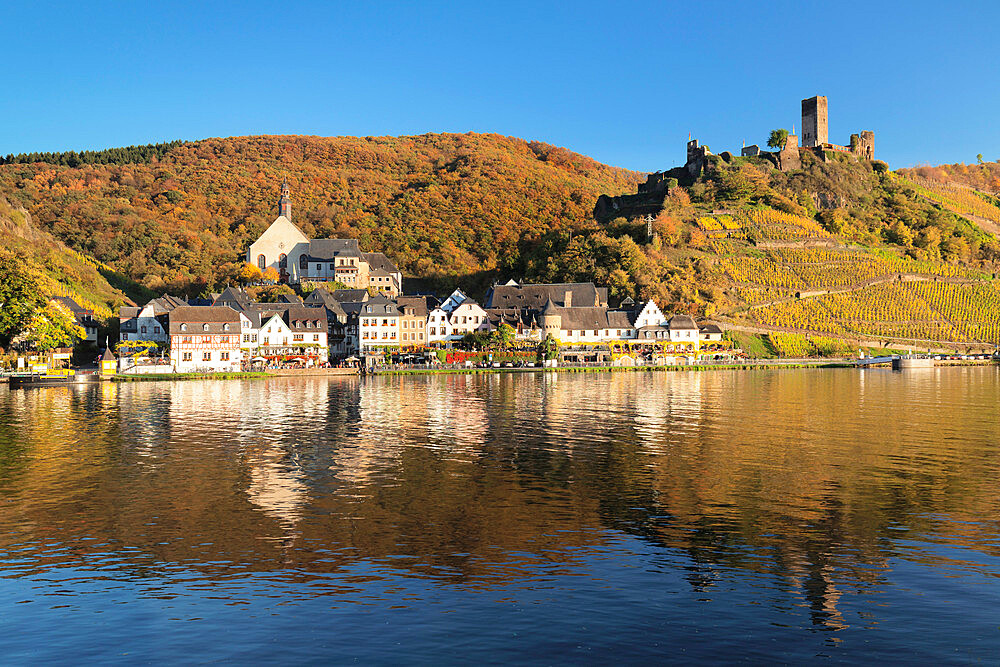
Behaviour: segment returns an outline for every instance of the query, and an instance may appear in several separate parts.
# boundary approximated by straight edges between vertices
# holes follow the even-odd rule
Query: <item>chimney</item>
[[[566,290],[564,294],[564,307],[568,308],[573,306],[572,299],[572,290]]]

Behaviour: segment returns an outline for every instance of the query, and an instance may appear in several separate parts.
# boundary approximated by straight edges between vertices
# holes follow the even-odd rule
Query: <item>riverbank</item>
[[[423,375],[448,374],[517,373],[559,372],[568,373],[629,372],[684,372],[718,370],[766,370],[800,368],[841,368],[854,367],[850,362],[839,360],[822,359],[818,360],[775,361],[760,363],[704,364],[683,365],[615,366],[563,366],[548,368],[535,367],[523,368],[508,367],[466,368],[417,368],[376,370],[375,375]]]

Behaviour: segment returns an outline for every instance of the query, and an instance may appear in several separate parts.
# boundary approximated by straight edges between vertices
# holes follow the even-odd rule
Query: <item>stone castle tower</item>
[[[802,147],[814,147],[829,143],[828,124],[828,102],[826,96],[815,96],[801,101],[802,133]]]
[[[279,216],[284,216],[287,220],[291,221],[291,211],[290,188],[286,178],[283,182],[281,190],[281,197],[279,201]]]

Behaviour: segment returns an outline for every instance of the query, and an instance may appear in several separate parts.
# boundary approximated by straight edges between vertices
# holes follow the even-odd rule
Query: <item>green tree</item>
[[[502,350],[505,350],[511,347],[514,341],[516,333],[515,329],[505,322],[501,322],[500,324],[491,334],[492,343]]]
[[[771,130],[766,146],[779,150],[783,149],[789,134],[789,130],[782,128]]]
[[[984,162],[983,154],[981,154],[983,153],[977,154],[977,161],[979,165],[982,165]]]
[[[35,311],[27,328],[24,333],[24,340],[31,348],[40,352],[44,352],[60,347],[69,347],[86,336],[85,330],[77,324],[72,313],[65,307],[57,302],[51,301],[42,309]]]
[[[35,278],[23,269],[17,259],[5,253],[0,256],[0,346],[6,348],[14,338],[21,334],[31,321],[34,314],[45,306],[45,300]]]

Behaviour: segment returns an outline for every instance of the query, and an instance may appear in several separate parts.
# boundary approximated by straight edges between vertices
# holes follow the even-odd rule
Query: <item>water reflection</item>
[[[515,601],[557,585],[564,594],[575,589],[566,577],[586,578],[638,596],[627,609],[655,613],[643,591],[653,582],[683,581],[673,592],[693,602],[724,600],[749,607],[742,620],[751,625],[761,604],[785,623],[836,632],[868,630],[904,617],[875,600],[896,588],[924,584],[896,580],[901,569],[985,582],[995,591],[998,560],[998,375],[995,367],[896,374],[876,370],[573,375],[549,374],[150,383],[0,393],[0,554],[0,577],[46,578],[70,566],[80,577],[137,577],[151,583],[149,595],[182,583],[185,591],[254,578],[254,593],[227,591],[228,599],[277,594],[305,599],[391,600],[404,605],[441,598],[425,585],[449,591],[502,592]],[[74,588],[74,583],[40,585],[46,596]],[[576,613],[598,613],[599,604]]]

